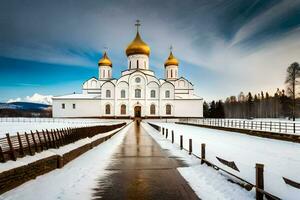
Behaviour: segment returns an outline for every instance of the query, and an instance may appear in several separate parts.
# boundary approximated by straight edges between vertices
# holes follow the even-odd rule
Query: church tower
[[[99,69],[99,80],[104,80],[111,79],[112,77],[112,63],[108,56],[107,55],[106,51],[105,51],[102,58],[100,59],[98,63]]]
[[[135,25],[137,27],[137,31],[136,35],[134,39],[128,46],[126,50],[126,54],[128,58],[128,69],[130,70],[134,70],[141,69],[148,70],[149,68],[149,63],[150,47],[142,40],[140,35],[139,32],[139,28],[140,24],[138,19],[137,22]]]
[[[168,58],[165,62],[164,64],[165,68],[165,79],[168,80],[173,80],[178,79],[178,67],[179,63],[177,59],[174,56],[172,52],[172,46],[170,49],[170,53]]]

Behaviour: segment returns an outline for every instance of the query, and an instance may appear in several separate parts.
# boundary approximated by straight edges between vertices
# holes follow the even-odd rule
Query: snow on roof
[[[53,99],[100,99],[101,97],[101,95],[99,94],[69,94],[71,95],[66,95],[53,97]]]

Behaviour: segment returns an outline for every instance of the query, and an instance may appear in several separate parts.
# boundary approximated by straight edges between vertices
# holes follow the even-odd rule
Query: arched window
[[[103,70],[103,78],[105,78],[105,70]]]
[[[173,70],[171,68],[171,79],[173,76]]]
[[[171,115],[171,105],[167,104],[169,105],[166,105],[166,115]]]
[[[111,112],[111,108],[109,104],[108,103],[105,107],[105,114],[110,114]]]
[[[155,111],[156,113],[155,109],[155,105],[153,103],[150,107],[150,113],[151,115],[155,115]]]
[[[155,90],[151,90],[150,95],[151,98],[155,98],[156,96],[156,91]]]
[[[135,98],[141,98],[141,89],[135,89]]]
[[[110,71],[108,69],[108,79],[110,76]]]
[[[139,60],[137,60],[137,68],[139,68]]]
[[[131,69],[131,61],[129,61],[129,69]]]
[[[121,98],[125,98],[126,96],[125,90],[121,90]]]
[[[110,98],[111,96],[111,91],[110,90],[106,90],[106,98]]]
[[[124,105],[121,105],[121,110],[120,111],[121,115],[125,115],[126,113],[126,105],[122,104]]]
[[[165,92],[165,98],[170,98],[170,91],[168,90],[166,91]]]

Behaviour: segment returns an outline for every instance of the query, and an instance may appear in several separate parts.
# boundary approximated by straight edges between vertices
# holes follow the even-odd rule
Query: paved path
[[[174,199],[182,200],[189,199],[187,200],[199,199],[190,187],[176,169],[177,167],[184,166],[184,164],[174,158],[168,156],[167,152],[164,151],[143,128],[134,124],[127,133],[122,144],[117,151],[114,156],[115,161],[106,169],[111,171],[113,173],[103,180],[99,181],[99,188],[95,188],[94,199],[124,199],[151,200],[149,199],[158,200]]]

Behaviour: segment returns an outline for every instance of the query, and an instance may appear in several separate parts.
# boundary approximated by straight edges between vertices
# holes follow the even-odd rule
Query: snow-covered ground
[[[283,199],[298,200],[300,196],[300,190],[286,184],[282,178],[284,177],[300,183],[300,175],[299,171],[300,167],[300,144],[263,138],[257,137],[231,132],[224,131],[170,123],[153,122],[156,124],[169,129],[169,133],[174,129],[175,141],[179,145],[180,135],[183,135],[184,141],[184,148],[188,149],[188,140],[190,137],[193,141],[193,152],[200,157],[201,143],[206,143],[206,159],[220,167],[254,184],[255,182],[255,164],[260,163],[264,164],[264,168],[265,190]],[[217,160],[216,157],[217,156],[226,160],[235,162],[240,171],[240,173],[224,165]]]
[[[166,140],[163,136],[154,129],[143,122],[143,126],[162,148],[169,151],[172,155],[177,157],[182,160],[190,166],[188,167],[177,168],[180,173],[186,180],[199,197],[204,200],[217,200],[215,199],[224,200],[233,200],[243,199],[241,200],[255,199],[255,192],[253,191],[249,192],[239,186],[228,181],[226,177],[221,174],[221,173],[206,165],[201,165],[199,159],[192,155],[188,155],[188,153],[179,149],[178,145],[173,145],[170,141]]]
[[[111,157],[123,140],[125,134],[132,125],[132,124],[124,128],[110,139],[67,164],[62,169],[58,169],[38,177],[34,180],[29,181],[20,186],[1,195],[0,194],[0,199],[11,200],[37,200],[41,199],[46,200],[79,200],[92,199],[93,190],[98,184],[97,179],[106,177],[109,173],[105,169],[112,160]]]
[[[17,132],[22,133],[30,131],[36,131],[36,130],[40,131],[43,129],[57,129],[71,127],[71,128],[78,127],[90,126],[103,125],[107,125],[116,124],[125,121],[129,121],[127,120],[121,120],[99,119],[89,119],[85,118],[79,119],[81,118],[71,119],[66,118],[64,119],[42,118],[6,118],[6,120],[2,118],[2,120],[0,123],[0,138],[5,136],[6,133],[9,133],[11,135],[15,135]]]

